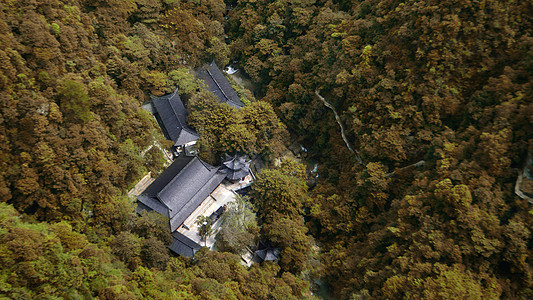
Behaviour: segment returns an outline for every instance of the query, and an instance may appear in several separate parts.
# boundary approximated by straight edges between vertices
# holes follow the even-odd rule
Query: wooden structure
[[[205,84],[207,89],[211,92],[219,99],[220,103],[225,103],[236,108],[240,108],[244,106],[239,97],[222,72],[218,67],[214,61],[207,65],[201,68],[197,72],[197,78],[203,80]]]

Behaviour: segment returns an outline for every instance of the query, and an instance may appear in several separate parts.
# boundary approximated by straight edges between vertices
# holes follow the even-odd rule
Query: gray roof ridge
[[[196,191],[190,198],[190,200],[194,199],[200,192],[204,190],[209,182],[213,180],[214,176],[212,174],[211,177],[206,181],[205,182],[201,187],[201,188]],[[184,209],[191,201],[188,201],[181,209],[180,211]],[[179,211],[175,213],[169,218],[172,219],[179,213]],[[204,198],[203,200],[205,200]]]
[[[148,198],[157,200],[160,203],[170,211],[171,209],[162,201],[156,197],[144,195],[142,194],[136,197],[138,201],[144,204],[143,201],[143,199]],[[152,206],[151,209],[153,209]]]
[[[177,87],[173,94],[165,100],[167,100],[169,105],[176,116],[176,118],[178,122],[181,127],[179,129],[187,131],[187,132],[196,136],[199,137],[199,136],[195,131],[190,128],[189,127],[187,123],[183,124],[181,120],[178,116],[178,114],[175,109],[171,102],[171,99],[177,94],[178,90],[178,88]],[[181,101],[181,99],[178,100]]]
[[[199,137],[199,135],[196,131],[191,128],[187,126],[185,127],[181,128],[189,133]]]
[[[175,231],[171,233],[171,234],[173,238],[177,239],[185,245],[190,248],[196,247],[196,244],[200,249],[201,247],[201,245],[200,245],[185,235],[179,232],[180,231]]]
[[[205,168],[211,172],[213,169],[217,169],[218,171],[219,167],[212,166],[202,160],[196,155],[195,158],[197,158],[202,164]]]
[[[174,113],[174,115],[175,115],[178,122],[181,127],[182,130],[185,126],[182,123],[179,117],[178,118],[178,114],[174,108],[174,107],[171,102],[172,97],[174,96],[177,91],[177,89],[176,88],[176,92],[172,94],[172,96],[167,99],[168,101],[168,103]]]
[[[174,213],[171,217],[169,213],[169,219],[171,230],[171,231],[175,231],[172,228],[173,219],[178,215],[180,211],[184,210],[188,206],[192,205],[192,200],[196,198],[197,194],[198,195],[206,189],[210,182],[211,182],[216,179],[216,175],[225,176],[225,174],[221,173],[217,170],[211,174],[211,176],[202,186],[190,199],[179,211],[175,213]],[[208,196],[212,194],[214,190],[209,192]],[[198,203],[201,205],[201,203],[206,199],[200,199],[202,202]],[[179,224],[176,228],[180,226],[182,224]],[[184,222],[187,218],[185,218]]]
[[[177,85],[175,90],[169,98],[175,97],[174,96],[177,92],[178,94],[178,87]]]
[[[168,187],[172,185],[172,184],[179,176],[181,174],[192,164],[195,159],[199,159],[196,155],[192,160],[187,163],[172,179],[166,186],[157,193],[157,197],[160,202],[164,202],[160,200],[160,194],[164,192]],[[170,212],[172,209],[167,206]]]
[[[227,160],[223,162],[223,165],[229,168],[230,168],[230,165],[234,167],[236,158],[237,158],[237,154],[236,154],[232,156],[227,157],[226,156]]]
[[[172,209],[162,201],[158,198],[160,197],[150,197],[153,198],[158,199],[156,200],[164,205],[162,206],[165,206],[170,212]]]
[[[217,86],[221,92],[227,100],[226,102],[232,102],[232,103],[240,106],[240,104],[234,101],[229,97],[225,93],[220,85],[212,74],[210,70],[208,69],[206,69],[206,70],[211,78],[213,79],[213,81]],[[212,62],[211,65],[213,64]],[[215,65],[216,67],[216,64]]]
[[[251,163],[251,159],[247,160],[246,155],[239,155],[237,152],[232,156],[225,153],[226,157],[225,156],[226,161],[223,162],[223,165],[230,169],[236,170],[236,166],[241,165],[243,166],[239,169],[239,170],[245,167]]]

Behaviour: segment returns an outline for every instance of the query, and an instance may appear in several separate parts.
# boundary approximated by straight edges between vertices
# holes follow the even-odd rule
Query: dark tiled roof
[[[176,89],[174,93],[155,98],[152,99],[155,110],[157,113],[156,118],[160,123],[166,138],[174,142],[175,146],[183,145],[183,144],[198,140],[199,136],[193,129],[189,128],[186,122],[187,112],[180,98]]]
[[[168,219],[169,215],[169,211],[167,207],[162,203],[155,198],[144,195],[139,195],[137,198],[137,213],[140,213],[142,210],[151,211],[153,210],[167,217]]]
[[[178,232],[173,232],[172,235],[173,239],[172,244],[168,248],[179,255],[187,257],[192,257],[201,247],[201,246],[186,236]]]
[[[241,169],[246,166],[244,165],[246,164],[246,160],[245,156],[241,156],[236,154],[233,156],[231,156],[226,153],[224,158],[223,165],[233,170],[237,170]]]
[[[278,259],[280,252],[279,248],[267,248],[269,249],[258,250],[255,252],[257,256],[263,260],[264,261],[273,261],[277,259]]]
[[[201,162],[197,157],[194,157],[158,194],[157,197],[172,210],[172,214],[176,214],[186,203],[190,199],[198,192],[213,175],[217,170],[217,169]]]
[[[267,241],[268,242],[264,242],[260,241],[258,246],[258,250],[255,253],[257,257],[264,261],[268,261],[275,260],[279,258],[280,250],[279,248],[273,247],[271,243]]]
[[[170,222],[170,226],[172,231],[176,230],[196,209],[217,187],[223,180],[226,175],[218,170],[208,176],[211,176],[209,180],[203,184],[201,188],[187,201],[181,207],[177,213],[172,216]]]
[[[222,103],[226,103],[236,108],[240,108],[244,106],[237,94],[216,64],[213,62],[208,65],[200,69],[197,73],[197,77],[205,82],[207,89],[213,93],[220,101]]]
[[[153,183],[149,185],[142,194],[147,196],[156,197],[159,192],[166,186],[167,186],[174,177],[189,163],[194,159],[194,157],[186,156],[182,155],[175,159],[173,163],[158,176]]]
[[[241,179],[245,177],[249,174],[249,170],[247,167],[246,169],[242,169],[237,171],[233,170],[228,170],[226,176],[226,178],[230,180],[234,180]]]
[[[245,156],[241,156],[237,155],[231,156],[225,153],[225,158],[223,163],[224,169],[227,173],[226,177],[230,180],[235,180],[240,179],[246,177],[249,173],[249,169],[251,161],[249,159],[247,162]]]
[[[176,140],[174,145],[177,146],[183,145],[193,141],[197,141],[199,137],[199,135],[194,130],[187,127],[184,127],[181,131],[179,135],[177,140]]]
[[[213,167],[202,161],[197,157],[192,157],[181,155],[138,197],[138,202],[170,218],[170,230],[175,231],[210,194],[223,180],[226,174],[224,172],[220,172],[218,167]]]

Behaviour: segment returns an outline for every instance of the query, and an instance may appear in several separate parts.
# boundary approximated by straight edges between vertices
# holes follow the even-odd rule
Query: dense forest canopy
[[[379,298],[499,298],[531,298],[531,209],[527,202],[514,194],[514,181],[532,147],[533,109],[531,75],[533,70],[531,29],[532,3],[508,1],[386,1],[252,1],[239,4],[230,17],[233,52],[251,78],[261,86],[264,98],[273,104],[289,128],[298,134],[320,164],[318,185],[311,191],[308,225],[312,233],[321,243],[324,272],[337,297],[368,296]],[[335,107],[347,129],[348,138],[361,155],[363,165],[359,164],[344,144],[332,114],[315,95],[316,90]]]
[[[532,198],[533,150],[533,66],[532,5],[530,1],[411,0],[317,1],[225,0],[0,0],[0,202],[0,296],[26,299],[56,297],[72,298],[273,299],[309,298],[316,287],[309,284],[320,277],[329,287],[329,297],[337,299],[379,298],[476,299],[486,298],[525,299],[533,297],[532,249],[533,209],[516,188]],[[149,171],[156,175],[164,168],[165,158],[155,145],[169,146],[151,115],[140,107],[150,97],[172,92],[177,86],[190,112],[189,121],[201,135],[199,156],[214,164],[225,151],[264,157],[270,167],[258,175],[244,212],[259,219],[237,236],[223,235],[223,248],[234,251],[260,236],[282,248],[279,262],[244,268],[234,253],[201,250],[194,259],[170,257],[166,248],[169,238],[165,222],[158,214],[136,215],[127,191]],[[254,82],[255,98],[246,90],[236,88],[246,106],[239,110],[217,104],[195,79],[192,70],[214,60],[221,68],[230,62]],[[318,164],[318,174],[310,188],[304,166],[288,158],[273,166],[294,139],[307,149],[303,159]],[[522,183],[515,184],[519,173],[526,174]],[[339,124],[343,126],[347,144],[341,136]]]

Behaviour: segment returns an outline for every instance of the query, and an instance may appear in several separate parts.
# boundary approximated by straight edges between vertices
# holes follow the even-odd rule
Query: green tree
[[[113,238],[110,244],[113,254],[120,258],[131,270],[135,270],[140,263],[141,245],[142,239],[135,235],[129,232],[123,231]]]
[[[280,120],[276,114],[273,107],[266,101],[256,101],[244,107],[241,111],[243,123],[254,138],[252,141],[254,142],[253,148],[252,148],[246,152],[257,154],[263,154],[271,158],[277,158],[282,152],[285,147],[284,146],[288,138],[288,133],[285,126]]]
[[[164,244],[169,244],[172,240],[168,227],[169,225],[169,221],[167,217],[155,211],[146,212],[148,211],[143,210],[140,215],[133,213],[127,216],[126,221],[124,225],[124,229],[147,239],[152,237],[157,239]]]
[[[296,217],[302,213],[303,204],[307,196],[307,184],[300,178],[286,174],[286,172],[280,169],[268,169],[262,171],[253,185],[251,194],[259,216],[264,219],[270,222],[276,213],[290,217]]]
[[[169,80],[172,80],[179,90],[179,94],[183,96],[188,99],[195,93],[199,90],[200,86],[197,79],[196,80],[194,76],[189,69],[181,67],[168,73]]]
[[[89,98],[86,88],[82,83],[74,80],[65,80],[61,85],[58,92],[60,107],[64,116],[68,118],[70,122],[81,123],[86,123],[92,120]]]
[[[308,230],[303,221],[303,217],[299,216],[290,218],[285,216],[275,217],[275,221],[264,225],[264,233],[267,238],[282,248],[280,262],[282,269],[293,273],[298,274],[306,268],[310,253],[310,245],[309,238],[306,234]]]
[[[232,252],[238,254],[248,246],[252,245],[258,233],[259,229],[257,225],[256,216],[247,196],[235,195],[234,200],[228,203],[227,210],[223,216],[223,222],[219,232],[217,235],[217,244],[219,249]]]
[[[207,238],[213,233],[212,222],[209,216],[199,215],[196,220],[195,223],[199,228],[198,234],[199,234],[202,239],[204,239],[205,246],[207,242]]]
[[[449,299],[450,297],[454,298],[469,299],[499,299],[500,295],[497,291],[489,290],[485,290],[473,276],[467,271],[462,270],[462,267],[458,265],[454,265],[453,267],[445,267],[436,278],[429,278],[425,281],[423,294],[425,299]]]
[[[169,256],[167,246],[160,240],[154,237],[145,238],[141,247],[140,256],[145,266],[149,268],[156,268],[160,270],[164,270],[170,257]]]

